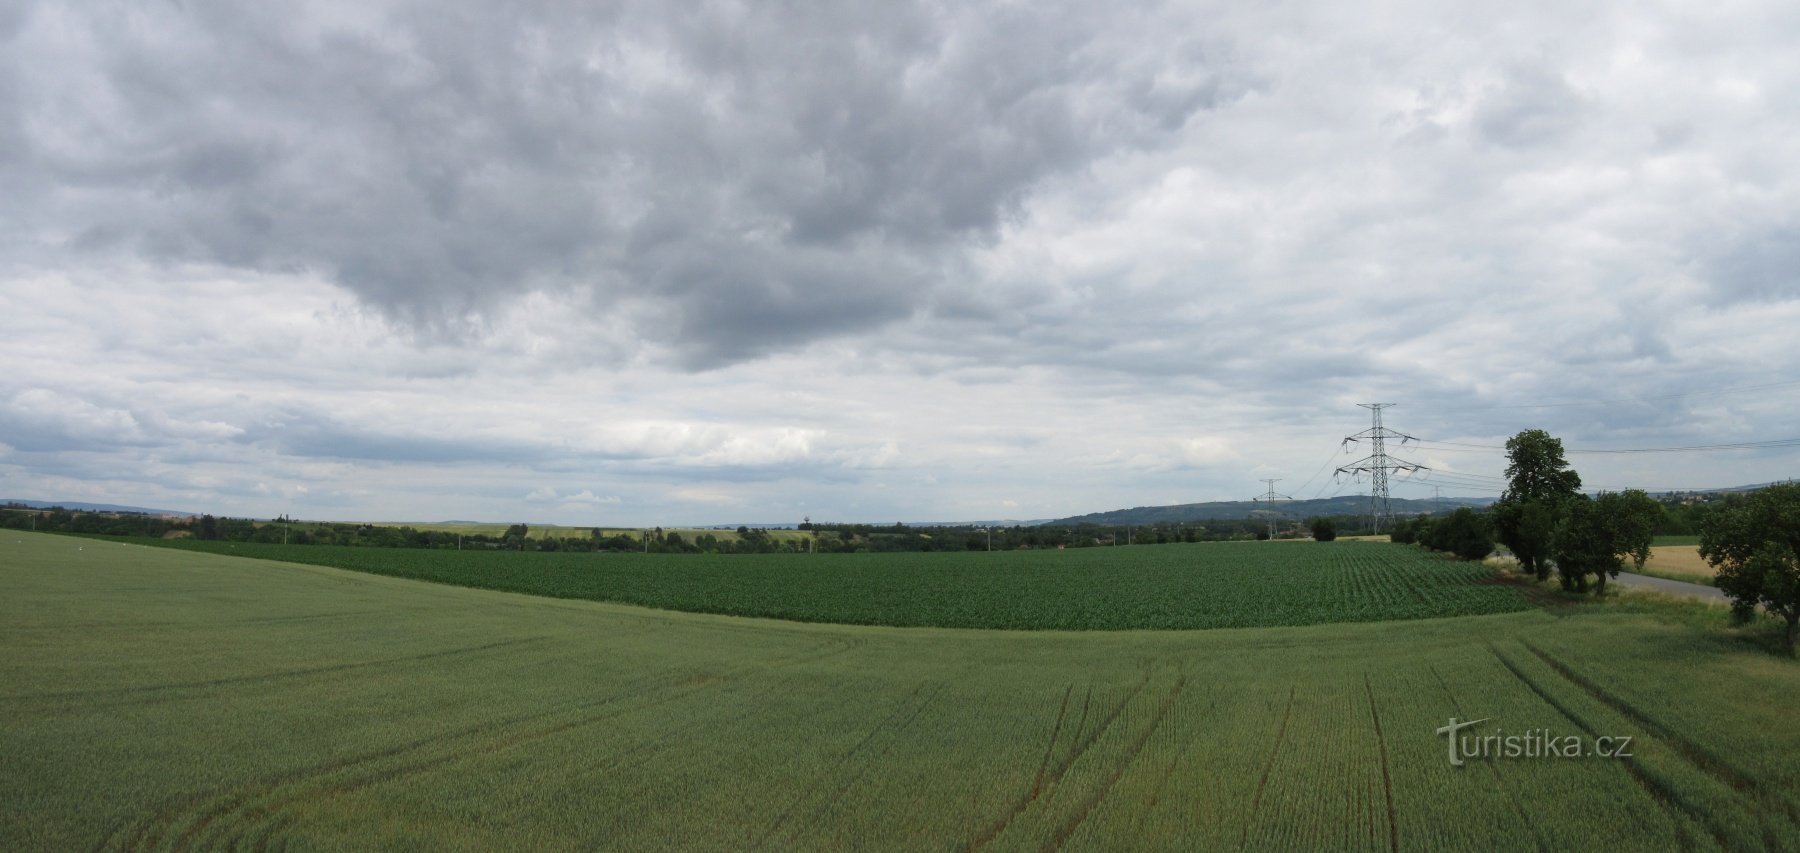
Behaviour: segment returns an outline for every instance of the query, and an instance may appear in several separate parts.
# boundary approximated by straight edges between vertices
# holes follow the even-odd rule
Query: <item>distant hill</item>
[[[1288,517],[1349,516],[1367,514],[1370,498],[1366,495],[1349,495],[1323,499],[1290,501],[1275,505],[1250,501],[1224,501],[1165,506],[1140,507],[1087,514],[1048,522],[1055,524],[1131,525],[1214,520],[1232,520],[1263,515],[1275,510]],[[1402,516],[1431,512],[1435,509],[1448,510],[1460,507],[1483,507],[1495,502],[1491,497],[1445,497],[1436,501],[1399,498],[1389,499],[1393,512]]]
[[[74,511],[112,513],[131,513],[155,516],[186,517],[197,514],[191,512],[122,505],[68,501],[46,501],[15,499],[0,499],[0,506],[21,506],[37,509],[48,509],[58,507]]]

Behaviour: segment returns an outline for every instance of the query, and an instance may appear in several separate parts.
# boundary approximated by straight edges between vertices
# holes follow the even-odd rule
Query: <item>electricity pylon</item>
[[[1369,429],[1347,437],[1343,441],[1344,445],[1367,439],[1371,444],[1372,454],[1347,466],[1339,467],[1336,471],[1337,475],[1370,473],[1372,479],[1370,511],[1374,533],[1380,534],[1384,521],[1391,522],[1392,514],[1389,497],[1389,473],[1399,471],[1415,472],[1429,470],[1424,466],[1389,456],[1386,451],[1386,441],[1391,438],[1400,439],[1402,444],[1416,438],[1385,428],[1382,421],[1382,409],[1396,405],[1391,403],[1357,404],[1372,411],[1374,425]]]
[[[1280,494],[1275,491],[1272,486],[1282,478],[1265,478],[1260,481],[1267,483],[1268,491],[1263,495],[1257,497],[1253,500],[1260,503],[1266,503],[1273,507],[1284,501],[1292,500],[1291,496]],[[1276,516],[1280,514],[1277,508],[1269,518],[1269,526],[1270,532],[1269,541],[1275,541],[1276,528],[1275,524]]]

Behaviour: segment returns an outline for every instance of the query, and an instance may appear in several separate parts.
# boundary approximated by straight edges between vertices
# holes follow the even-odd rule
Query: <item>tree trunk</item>
[[[1604,595],[1607,578],[1607,574],[1604,570],[1597,573],[1597,577],[1595,589],[1595,597],[1601,597]]]
[[[1800,608],[1794,608],[1786,615],[1787,623],[1786,641],[1788,652],[1792,655],[1796,652],[1796,642],[1800,637]]]

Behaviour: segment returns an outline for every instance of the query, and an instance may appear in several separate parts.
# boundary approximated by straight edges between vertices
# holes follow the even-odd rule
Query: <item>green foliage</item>
[[[3,705],[0,850],[276,849],[535,850],[833,850],[855,848],[1026,850],[1781,850],[1800,840],[1800,739],[1798,667],[1712,627],[1693,627],[1612,604],[1450,619],[1246,630],[1047,633],[875,628],[734,619],[529,597],[112,542],[14,534],[0,544],[0,701]],[[1632,737],[1632,760],[1502,758],[1449,767],[1440,728],[1448,717],[1491,719],[1468,734],[1530,731]],[[1220,548],[1302,552],[1410,552],[1433,571],[1472,568],[1403,548],[1347,543],[1114,550],[1139,554]],[[706,559],[493,552],[494,564],[647,562],[677,570]],[[1378,572],[1318,577],[1344,598],[1405,580]],[[454,553],[386,550],[377,556],[426,560]]]
[[[1534,574],[1539,581],[1547,580],[1551,571],[1551,551],[1562,502],[1522,501],[1502,501],[1491,507],[1491,516],[1497,538],[1510,550],[1525,570]]]
[[[1422,525],[1429,522],[1424,516],[1410,519],[1399,519],[1395,521],[1389,532],[1390,541],[1399,544],[1414,544],[1418,542],[1418,533]]]
[[[1572,497],[1580,492],[1582,478],[1567,464],[1561,441],[1540,428],[1520,432],[1505,443],[1509,462],[1506,470],[1509,486],[1503,496],[1502,501],[1535,501],[1554,502]]]
[[[1621,548],[1620,555],[1631,559],[1635,569],[1641,570],[1649,558],[1657,531],[1665,516],[1663,506],[1640,489],[1631,489],[1616,493],[1603,493],[1599,499],[1603,512],[1608,516],[1611,530],[1615,537],[1615,544]]]
[[[1467,508],[1461,508],[1440,520],[1433,519],[1420,541],[1432,549],[1451,553],[1464,560],[1481,560],[1493,552],[1493,545],[1487,522],[1482,516]]]
[[[1331,518],[1313,518],[1309,524],[1314,541],[1329,542],[1336,540],[1337,532],[1335,523]]]
[[[1620,493],[1603,493],[1597,500],[1581,495],[1563,503],[1563,514],[1553,540],[1552,554],[1563,589],[1576,592],[1588,592],[1588,576],[1595,577],[1594,593],[1603,595],[1608,577],[1616,577],[1628,557],[1639,569],[1648,558],[1661,508],[1640,489]]]
[[[426,551],[240,544],[169,540],[169,547],[314,564],[446,583],[559,597],[623,602],[665,609],[854,624],[1026,629],[1208,628],[1421,618],[1513,611],[1529,606],[1512,588],[1483,583],[1491,577],[1484,567],[1455,563],[1412,549],[1372,543],[1328,549],[1292,544],[1217,543],[1204,545],[1040,551],[736,556]]]
[[[1389,536],[1394,543],[1421,545],[1430,549],[1450,553],[1464,560],[1481,560],[1493,552],[1493,539],[1489,522],[1486,516],[1464,507],[1444,517],[1422,516],[1397,522]]]
[[[1800,484],[1785,484],[1761,489],[1739,504],[1708,514],[1701,528],[1700,554],[1719,571],[1716,584],[1733,602],[1734,612],[1742,619],[1749,619],[1759,605],[1787,622],[1786,643],[1792,652],[1800,635]]]
[[[13,505],[0,508],[0,528],[46,532],[60,532],[93,535],[161,537],[177,526],[175,522],[168,518],[132,512],[76,512],[61,508],[44,509]]]
[[[1548,578],[1550,570],[1548,563],[1555,533],[1563,512],[1563,504],[1579,495],[1581,483],[1579,475],[1568,466],[1560,440],[1539,429],[1521,431],[1506,442],[1509,463],[1506,472],[1509,484],[1501,499],[1491,510],[1495,535],[1514,555],[1525,570],[1532,573],[1541,581]]]
[[[1605,528],[1605,519],[1596,502],[1583,495],[1563,503],[1563,515],[1555,534],[1551,551],[1563,589],[1575,592],[1588,592],[1588,575],[1598,575],[1598,591],[1602,591],[1608,574],[1616,577],[1621,565]]]

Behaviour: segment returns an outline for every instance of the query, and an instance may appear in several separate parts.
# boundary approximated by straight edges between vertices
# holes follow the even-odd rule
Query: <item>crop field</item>
[[[496,538],[503,536],[511,525],[504,523],[470,522],[374,522],[377,526],[392,527],[407,527],[422,531],[483,535]],[[527,538],[533,539],[578,537],[589,537],[596,528],[603,537],[621,534],[635,538],[643,535],[645,528],[586,527],[537,524],[528,526]],[[701,535],[710,535],[721,541],[739,541],[742,537],[733,529],[707,528],[663,528],[665,533],[678,533],[689,542]],[[780,542],[806,540],[812,535],[807,530],[767,529],[763,533],[772,540]]]
[[[854,845],[917,849],[1794,849],[1800,846],[1800,665],[1719,631],[1624,608],[1571,607],[1449,619],[1212,631],[1021,632],[822,625],[671,612],[478,590],[326,568],[21,533],[0,542],[0,849],[368,848],[455,849],[840,849]],[[1439,728],[1453,717],[1571,736],[1630,737],[1629,757],[1476,757],[1452,767]]]
[[[1642,574],[1707,585],[1716,585],[1717,571],[1701,557],[1697,547],[1692,545],[1658,545],[1652,548],[1651,555],[1642,570]]]
[[[1065,551],[724,556],[462,551],[265,545],[174,540],[168,546],[323,565],[409,578],[558,597],[627,603],[665,609],[848,624],[1009,629],[1171,629],[1292,625],[1421,618],[1517,611],[1530,606],[1516,589],[1495,583],[1490,569],[1405,546],[1376,543],[1253,542],[1076,549]]]

